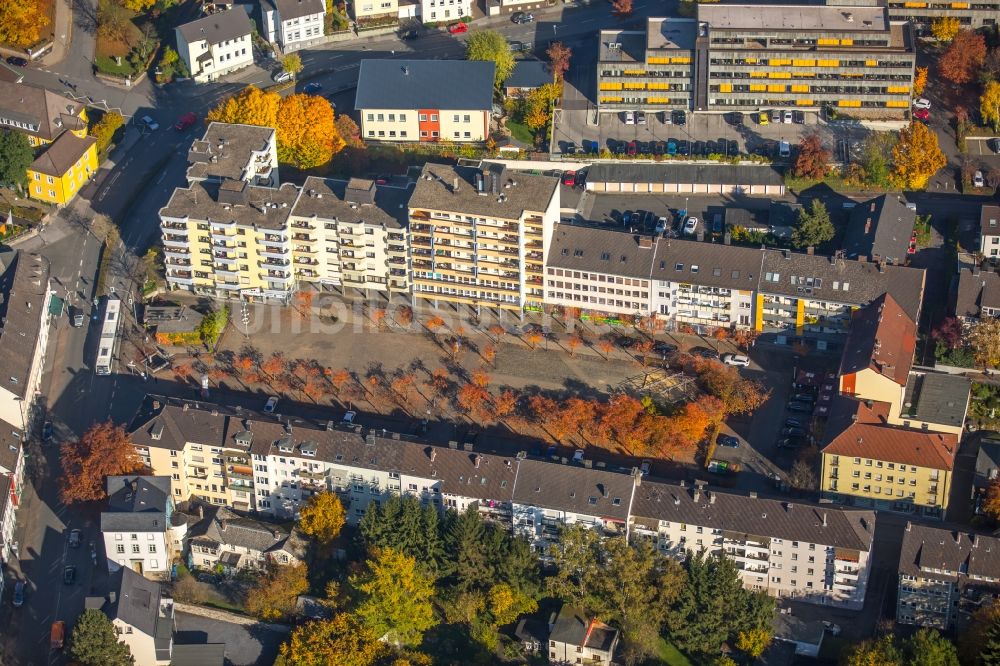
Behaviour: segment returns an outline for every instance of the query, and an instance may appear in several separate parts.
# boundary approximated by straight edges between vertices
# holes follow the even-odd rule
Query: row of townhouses
[[[875,517],[873,512],[731,494],[693,485],[660,483],[644,478],[638,470],[615,470],[592,465],[555,462],[485,450],[481,444],[439,446],[399,436],[225,408],[217,405],[149,396],[129,429],[134,445],[153,473],[169,479],[173,500],[198,502],[280,520],[294,518],[300,506],[314,493],[332,491],[341,497],[351,523],[359,521],[371,502],[381,502],[391,495],[410,494],[443,510],[463,511],[473,506],[485,516],[528,538],[539,549],[557,539],[560,525],[583,524],[608,535],[650,540],[662,553],[679,556],[688,551],[725,552],[736,560],[746,586],[769,594],[852,608],[862,606],[866,590]]]
[[[379,184],[355,177],[347,181],[309,177],[301,187],[278,183],[274,129],[213,123],[189,153],[188,187],[177,188],[160,214],[168,286],[214,297],[285,301],[300,288],[351,288],[405,294],[425,303],[445,302],[521,312],[559,306],[617,315],[659,318],[672,327],[688,327],[706,334],[719,327],[755,329],[782,345],[804,340],[819,349],[840,350],[853,311],[889,292],[911,319],[918,319],[925,272],[904,265],[914,217],[889,194],[865,205],[850,225],[859,228],[852,258],[734,246],[559,223],[559,184],[557,178],[517,171],[501,164],[483,163],[479,167],[426,164],[414,182]],[[902,227],[891,236],[904,243],[881,241],[886,227]]]

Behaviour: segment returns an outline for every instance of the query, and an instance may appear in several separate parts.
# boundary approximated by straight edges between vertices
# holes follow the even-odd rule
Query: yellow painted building
[[[77,133],[68,131],[63,133],[52,143],[42,148],[41,152],[28,170],[28,182],[29,197],[59,205],[69,202],[98,170],[96,139],[85,136],[81,138]]]
[[[958,439],[955,435],[893,426],[886,423],[890,404],[840,397],[835,401],[828,424],[827,444],[822,451],[821,490],[824,496],[849,504],[878,509],[907,512],[925,516],[943,518],[948,505]]]

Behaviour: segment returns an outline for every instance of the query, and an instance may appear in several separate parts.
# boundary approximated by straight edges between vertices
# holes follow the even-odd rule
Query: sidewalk
[[[72,37],[72,22],[73,13],[70,6],[71,0],[55,0],[55,17],[53,31],[54,35],[52,49],[38,60],[43,66],[52,66],[58,64],[64,59]]]

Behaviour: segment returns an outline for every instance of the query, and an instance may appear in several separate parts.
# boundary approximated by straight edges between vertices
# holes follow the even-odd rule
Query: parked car
[[[647,459],[643,459],[641,462],[640,467],[641,476],[645,477],[649,475],[651,467],[651,461]]]
[[[69,534],[68,545],[72,548],[76,548],[80,547],[81,543],[81,529],[72,529]]]
[[[919,98],[913,101],[913,107],[917,109],[925,109],[929,110],[931,107],[931,103],[929,99],[923,98]]]
[[[635,112],[631,111],[624,111],[624,123],[627,125],[635,125]]]
[[[805,112],[800,110],[796,110],[792,112],[793,114],[793,119],[794,123],[799,124],[805,124]]]
[[[351,410],[346,412],[342,418],[341,423],[344,424],[350,425],[354,424],[357,414],[355,410]]]
[[[574,181],[574,187],[581,188],[585,186],[586,177],[587,173],[584,169],[576,172],[576,175]]]
[[[685,156],[690,155],[690,144],[688,140],[682,140],[678,142],[678,154]]]
[[[676,141],[671,140],[666,143],[666,154],[672,156],[676,155],[678,151],[678,147]]]
[[[636,124],[641,125],[646,125],[647,123],[646,118],[646,114],[642,111],[637,111],[635,114]]]
[[[769,117],[767,111],[763,111],[757,114],[758,125],[769,125]]]
[[[793,116],[792,111],[786,110],[783,114],[783,123],[788,124],[793,124]]]
[[[79,328],[83,326],[85,321],[85,317],[83,313],[78,310],[73,317],[73,327]]]
[[[699,222],[698,218],[691,216],[684,222],[683,229],[683,233],[686,235],[695,235]]]
[[[448,26],[448,32],[452,34],[462,34],[468,32],[468,27],[466,23],[462,22],[458,22]]]
[[[56,650],[63,649],[65,637],[65,622],[61,620],[52,623],[50,630],[50,649]]]
[[[307,94],[314,94],[322,90],[322,85],[317,82],[310,82],[304,86],[303,91]]]
[[[666,217],[658,217],[657,223],[655,229],[655,234],[662,234],[669,228],[669,223]],[[659,344],[666,344],[664,343],[656,343]]]
[[[799,392],[792,395],[790,399],[793,401],[808,402],[815,402],[816,398],[815,394],[812,392]]]
[[[672,112],[672,121],[674,124],[682,126],[686,124],[686,112],[682,110],[676,110]]]
[[[563,172],[562,179],[562,184],[568,186],[575,186],[577,172],[574,170]]]
[[[12,605],[15,607],[19,607],[23,606],[25,597],[25,583],[22,581],[17,581],[14,586],[12,598]]]
[[[976,188],[981,188],[985,187],[985,182],[983,172],[979,170],[974,173],[973,183]]]
[[[790,157],[791,151],[789,142],[785,141],[780,141],[778,151],[779,156],[785,158]]]
[[[284,70],[279,70],[272,75],[272,80],[276,83],[283,83],[291,81],[293,77],[291,73]]]
[[[665,142],[661,141],[654,141],[653,143],[652,150],[654,155],[663,155],[665,151],[666,147]]]
[[[743,125],[744,121],[744,116],[742,112],[732,112],[725,115],[725,120],[731,125],[735,127],[739,127]]]
[[[784,421],[784,425],[788,427],[804,427],[806,422],[802,419],[790,417]]]
[[[628,143],[626,152],[630,156],[635,156],[638,150],[638,146],[637,141],[633,140]]]
[[[21,67],[28,67],[29,61],[23,58],[15,56],[10,56],[6,58],[6,62],[11,65]]]
[[[530,23],[534,21],[534,16],[530,13],[520,11],[514,12],[511,16],[511,21],[516,24],[525,24]]]
[[[181,116],[175,124],[175,130],[179,131],[183,131],[189,128],[195,124],[197,120],[197,115],[193,112],[187,112]]]
[[[750,360],[747,356],[740,354],[732,354],[731,353],[722,355],[721,360],[723,364],[734,366],[748,367],[750,364]]]
[[[791,437],[804,437],[806,433],[804,429],[800,427],[791,427],[787,426],[782,428],[780,432],[782,436]]]
[[[664,356],[678,351],[678,347],[676,345],[660,341],[655,343],[654,344],[652,350],[656,353],[660,354]],[[665,218],[660,218],[660,220],[665,222]]]
[[[929,119],[930,113],[928,109],[924,108],[918,108],[913,111],[912,115],[916,119],[925,121]]]
[[[150,116],[146,115],[141,118],[141,121],[145,127],[151,131],[155,131],[159,129],[158,123]]]
[[[419,33],[414,29],[406,30],[401,32],[399,36],[401,40],[408,41],[417,39],[419,37]]]
[[[271,396],[267,400],[263,409],[264,413],[274,413],[279,400],[279,398],[275,396]]]
[[[719,354],[717,350],[705,347],[696,347],[689,350],[689,354],[703,358],[717,360],[719,359]]]
[[[814,409],[814,405],[811,403],[795,401],[788,403],[787,408],[789,411],[807,413],[811,413]]]
[[[76,576],[76,567],[71,565],[64,567],[63,575],[63,581],[65,585],[71,585],[75,582]]]
[[[51,421],[44,421],[42,429],[42,437],[43,441],[47,441],[52,438],[53,432],[53,425]]]
[[[717,438],[716,443],[720,446],[731,448],[739,448],[740,444],[740,440],[734,436],[724,434],[720,434]]]
[[[782,124],[782,115],[780,110],[775,109],[770,112],[770,119],[772,123],[777,124]]]

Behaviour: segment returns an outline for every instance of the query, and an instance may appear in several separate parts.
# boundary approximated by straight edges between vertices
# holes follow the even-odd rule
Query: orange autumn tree
[[[124,475],[144,470],[144,466],[123,427],[115,425],[110,421],[93,425],[77,440],[64,443],[60,450],[64,473],[60,480],[60,499],[65,504],[106,499],[105,481],[108,476]]]
[[[0,41],[16,47],[27,48],[40,40],[42,29],[49,25],[49,20],[46,5],[42,0],[8,0],[0,3]]]
[[[340,135],[334,122],[334,112],[328,101],[322,97],[300,94],[295,94],[282,99],[279,103],[276,116],[278,135],[278,155],[280,160],[294,164],[301,169],[310,169],[329,163],[333,156],[344,148],[346,143]]]
[[[276,128],[278,107],[281,99],[277,93],[264,92],[251,84],[238,93],[223,100],[207,114],[206,120],[235,124],[243,124]]]

